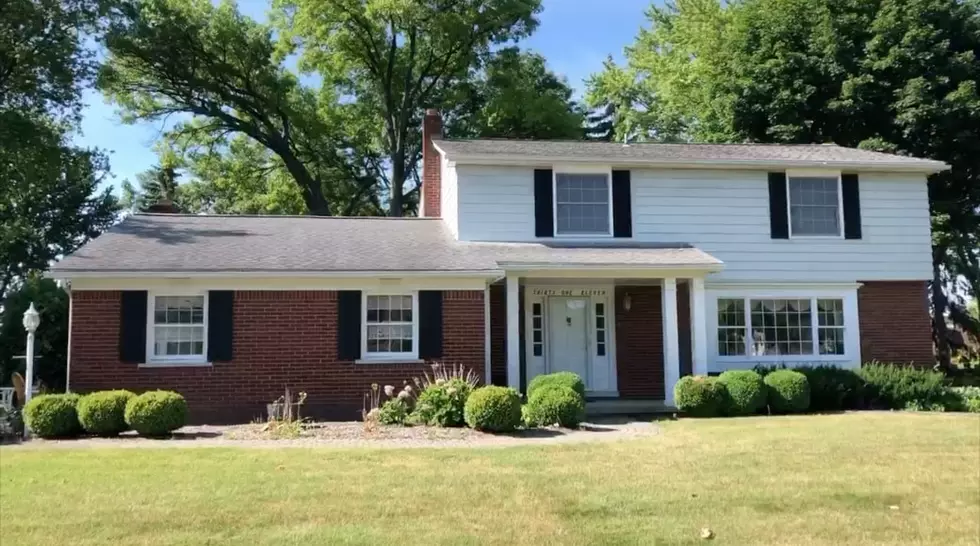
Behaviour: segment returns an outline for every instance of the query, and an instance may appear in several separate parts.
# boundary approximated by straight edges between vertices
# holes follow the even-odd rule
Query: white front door
[[[549,330],[548,334],[549,356],[549,372],[570,371],[579,375],[588,386],[591,382],[588,335],[589,331],[589,298],[571,297],[549,297],[548,302],[548,314]]]

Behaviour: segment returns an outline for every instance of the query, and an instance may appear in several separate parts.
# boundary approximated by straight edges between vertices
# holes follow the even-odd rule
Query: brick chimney
[[[441,139],[443,121],[439,111],[435,109],[427,109],[424,116],[422,132],[423,144],[423,159],[421,217],[441,217],[441,156],[432,143],[433,139]]]
[[[163,214],[177,214],[181,212],[180,210],[174,202],[166,198],[162,198],[147,207],[145,212]]]

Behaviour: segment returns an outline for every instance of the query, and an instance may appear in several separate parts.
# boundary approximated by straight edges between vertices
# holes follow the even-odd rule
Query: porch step
[[[674,407],[666,405],[663,400],[638,400],[606,399],[598,398],[596,399],[587,399],[586,404],[586,412],[587,416],[600,416],[634,414],[651,414],[672,413],[678,411]]]

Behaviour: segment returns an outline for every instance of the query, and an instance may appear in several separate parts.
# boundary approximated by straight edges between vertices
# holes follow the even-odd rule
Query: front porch
[[[708,351],[704,271],[658,271],[648,269],[625,271],[508,271],[506,277],[490,287],[489,303],[491,364],[488,380],[495,384],[508,385],[524,393],[529,380],[540,374],[569,371],[579,374],[586,384],[589,413],[593,415],[632,413],[655,413],[673,410],[673,387],[682,375],[708,373]]]

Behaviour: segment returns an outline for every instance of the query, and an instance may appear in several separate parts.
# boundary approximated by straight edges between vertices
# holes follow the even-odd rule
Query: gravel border
[[[373,430],[366,430],[362,422],[321,422],[307,426],[302,437],[289,439],[270,439],[261,430],[261,424],[224,426],[206,425],[182,427],[169,439],[142,438],[130,432],[115,438],[86,438],[55,440],[34,439],[4,447],[10,449],[90,448],[155,448],[222,447],[275,448],[296,447],[355,448],[448,448],[471,447],[475,448],[565,444],[618,441],[659,435],[660,427],[652,421],[625,420],[583,423],[579,429],[544,428],[519,431],[507,434],[488,434],[466,428],[449,428],[380,426]]]

